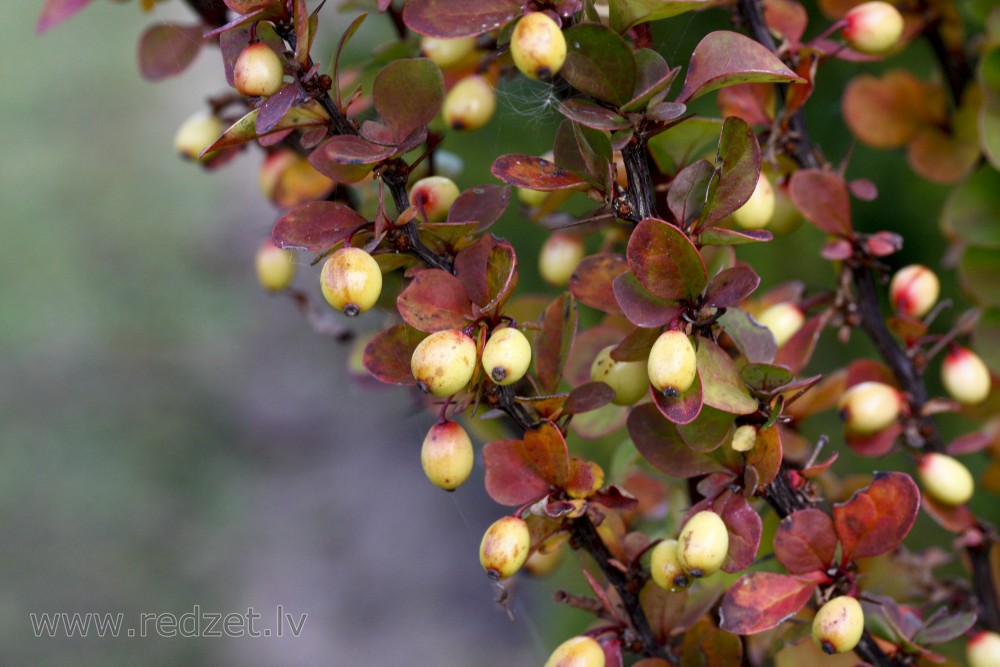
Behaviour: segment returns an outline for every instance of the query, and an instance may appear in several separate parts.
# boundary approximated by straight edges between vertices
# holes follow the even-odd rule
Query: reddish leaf
[[[795,83],[803,81],[768,49],[746,36],[730,31],[714,31],[705,36],[695,48],[684,84],[676,101],[683,103],[722,87],[742,83],[759,82]]]
[[[749,314],[736,308],[730,308],[719,320],[724,330],[733,341],[740,352],[750,363],[769,363],[774,360],[776,349],[775,339],[770,330],[754,321]]]
[[[581,177],[567,170],[561,168],[551,162],[539,157],[521,154],[507,154],[496,158],[491,167],[491,172],[495,177],[509,185],[536,190],[547,191],[580,188],[586,185],[586,181]]]
[[[89,4],[91,0],[46,0],[36,24],[36,32],[41,33],[45,32],[56,25],[68,19],[80,11]]]
[[[485,488],[492,499],[501,505],[512,506],[521,505],[541,497],[548,493],[549,489],[548,483],[524,456],[523,442],[518,440],[502,440],[488,443],[483,448],[482,453],[485,470]]]
[[[630,436],[636,447],[652,466],[671,477],[682,478],[689,478],[726,470],[719,462],[706,454],[693,451],[682,439],[675,425],[665,419],[653,404],[647,403],[636,407],[630,412],[627,422],[627,428]]]
[[[876,556],[896,548],[910,532],[919,510],[921,494],[917,486],[907,474],[899,472],[877,472],[870,486],[857,492],[845,503],[834,505],[833,515],[836,531],[843,548],[843,559]]]
[[[774,359],[775,364],[787,367],[792,373],[799,373],[808,363],[811,357],[829,316],[829,311],[825,311],[819,315],[808,319],[803,325],[778,351]]]
[[[718,93],[718,105],[723,117],[735,116],[740,118],[751,125],[760,125],[769,126],[773,119],[775,91],[773,86],[769,84],[740,84],[721,89]]]
[[[455,274],[464,286],[470,300],[485,311],[493,310],[500,306],[510,294],[517,282],[516,254],[508,242],[487,234],[470,246],[462,249],[455,258]]]
[[[897,422],[886,428],[868,435],[849,434],[845,436],[846,441],[853,451],[862,456],[877,458],[884,456],[892,450],[897,440],[903,431],[903,425]]]
[[[676,227],[662,220],[647,218],[639,223],[632,232],[627,248],[628,265],[641,284],[655,296],[670,300],[693,299],[699,296],[707,283],[707,272],[700,254],[687,236]]]
[[[746,121],[736,117],[728,117],[724,123],[717,151],[716,167],[718,178],[708,192],[710,196],[702,215],[702,226],[710,226],[740,208],[750,197],[755,189],[760,172],[761,153],[755,133]]]
[[[397,299],[397,307],[402,318],[411,326],[418,330],[430,333],[447,329],[460,329],[466,326],[471,315],[471,305],[461,281],[449,272],[439,269],[428,269],[418,273]]]
[[[368,223],[365,218],[344,203],[329,201],[315,201],[300,205],[286,214],[277,221],[272,231],[272,239],[280,248],[299,248],[311,251],[327,249],[346,239],[355,229]]]
[[[799,574],[814,571],[825,571],[833,561],[836,552],[837,538],[832,518],[818,509],[800,509],[780,521],[774,540],[774,554],[790,574]]]
[[[569,395],[564,405],[564,411],[573,414],[579,414],[592,411],[610,403],[615,395],[614,390],[603,382],[588,382],[572,390]]]
[[[415,385],[416,381],[412,374],[410,362],[414,349],[423,338],[423,334],[404,324],[398,324],[377,334],[366,345],[363,356],[364,367],[374,377],[384,383],[402,385]]]
[[[697,237],[699,245],[733,246],[761,242],[767,242],[773,240],[773,234],[767,230],[755,230],[733,229],[718,227],[701,230]]]
[[[619,307],[626,318],[635,325],[652,329],[656,329],[675,320],[685,308],[676,302],[661,299],[650,294],[629,270],[614,279],[613,284],[614,295]]]
[[[699,338],[697,353],[698,374],[701,380],[704,403],[720,410],[734,414],[750,414],[758,409],[757,401],[750,394],[733,359],[716,343],[709,339]]]
[[[742,264],[738,264],[715,275],[707,287],[705,296],[707,305],[716,308],[727,308],[740,302],[756,290],[760,283],[760,276],[750,267]]]
[[[564,32],[567,44],[566,60],[559,72],[574,88],[594,98],[620,107],[631,99],[636,80],[636,65],[631,48],[624,39],[608,27],[598,23],[584,23],[573,26]]]
[[[799,44],[808,23],[808,15],[805,8],[798,2],[794,0],[765,0],[763,4],[765,21],[772,32],[791,43],[793,50]]]
[[[572,346],[577,324],[577,310],[574,297],[568,293],[564,293],[545,309],[541,322],[541,328],[535,340],[535,366],[539,381],[543,389],[548,393],[556,393],[563,372],[563,368]]]
[[[631,124],[629,120],[614,111],[601,106],[594,102],[584,98],[573,98],[559,104],[559,111],[567,118],[587,127],[595,129],[612,131],[630,128]]]
[[[377,112],[399,144],[415,130],[428,124],[437,114],[443,101],[444,85],[442,73],[438,66],[426,58],[394,60],[380,70],[374,81],[372,95]]]
[[[715,167],[706,160],[701,159],[683,168],[671,182],[667,200],[669,210],[682,225],[689,225],[693,223],[700,217],[709,198],[709,190],[715,178]]]
[[[852,232],[850,205],[848,189],[842,177],[834,173],[817,169],[803,169],[795,172],[789,182],[788,192],[796,208],[802,213],[803,217],[823,232],[839,236],[850,236]]]
[[[265,100],[258,109],[258,115],[256,121],[256,131],[259,137],[272,131],[292,108],[298,103],[309,99],[308,95],[295,81],[285,86],[276,93]]]
[[[682,438],[689,447],[698,452],[707,453],[716,449],[729,438],[735,419],[733,415],[707,406],[703,406],[697,418],[688,424],[678,424],[677,429]]]
[[[340,182],[352,183],[362,180],[374,164],[391,156],[396,151],[394,147],[379,146],[355,135],[337,135],[329,138],[310,154],[309,161],[318,171]]]
[[[619,316],[622,312],[619,306],[613,288],[613,280],[629,270],[624,256],[614,253],[606,253],[586,257],[580,262],[569,280],[568,289],[581,303],[606,313]]]
[[[654,404],[667,419],[676,424],[688,424],[695,420],[699,415],[703,405],[702,385],[700,377],[696,377],[694,383],[687,391],[675,398],[666,397],[660,392],[653,390],[651,392]]]
[[[955,533],[962,533],[976,526],[979,521],[967,505],[947,506],[936,502],[925,494],[923,498],[923,508],[932,519],[946,530]]]
[[[407,27],[414,32],[424,35],[443,38],[473,36],[482,34],[498,28],[518,16],[524,10],[520,0],[477,0],[473,3],[466,0],[409,0],[405,5],[403,12],[403,19]]]
[[[722,568],[724,572],[733,573],[746,569],[753,563],[759,548],[762,531],[762,521],[759,515],[751,508],[744,495],[727,490],[713,503],[713,509],[723,520],[729,533],[729,550]]]
[[[138,52],[140,74],[149,81],[157,81],[183,72],[193,61],[199,52],[202,42],[202,28],[198,25],[187,26],[167,23],[160,23],[147,28],[140,38]]]
[[[671,69],[665,59],[657,51],[647,48],[634,50],[633,56],[636,62],[636,82],[632,99],[619,110],[624,113],[639,111],[647,108],[655,99],[661,99],[666,94],[666,90],[679,72],[679,66]],[[683,108],[685,106],[674,103],[674,105]]]
[[[773,481],[778,475],[783,457],[782,445],[779,431],[777,427],[772,426],[758,432],[754,448],[746,454],[746,466],[755,470],[757,478],[756,486],[765,486]]]
[[[743,664],[743,644],[739,637],[717,628],[711,620],[704,618],[685,633],[680,652],[682,657],[680,667],[730,667]]]
[[[565,484],[569,476],[570,468],[570,460],[567,445],[561,431],[552,422],[544,421],[538,427],[527,430],[524,437],[522,448],[524,456],[533,466],[540,476],[547,480],[550,485],[561,487]]]
[[[815,588],[819,582],[816,577],[794,576],[765,572],[754,572],[740,578],[724,595],[719,611],[720,628],[728,632],[743,635],[756,634],[773,628],[794,615],[809,601]]]
[[[506,210],[510,201],[510,187],[489,184],[472,187],[462,192],[449,209],[448,216],[448,221],[452,223],[469,222],[478,222],[477,230],[481,231],[486,229],[498,220]]]
[[[617,361],[643,361],[647,359],[650,349],[660,334],[659,330],[648,328],[637,327],[624,337],[610,352],[611,358]]]

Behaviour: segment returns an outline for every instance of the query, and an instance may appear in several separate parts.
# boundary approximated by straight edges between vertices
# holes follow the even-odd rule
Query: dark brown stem
[[[978,621],[980,625],[994,632],[1000,633],[1000,608],[998,604],[990,554],[993,543],[991,539],[986,539],[981,545],[968,547],[968,552],[971,560],[973,584],[978,608]]]
[[[925,28],[924,34],[936,58],[940,64],[947,82],[952,99],[956,106],[960,104],[962,96],[972,76],[972,69],[964,51],[960,48],[950,48],[946,43],[940,31],[940,21],[934,21]]]
[[[854,651],[861,659],[874,667],[892,667],[897,663],[883,652],[867,629],[863,633],[861,638]]]
[[[222,0],[185,0],[186,4],[201,18],[203,22],[212,27],[218,27],[224,25],[228,22],[228,9]]]
[[[656,212],[653,197],[653,186],[650,173],[647,151],[647,143],[644,137],[637,133],[629,144],[622,149],[622,155],[628,178],[630,202],[634,209],[635,217],[639,220],[656,216]]]

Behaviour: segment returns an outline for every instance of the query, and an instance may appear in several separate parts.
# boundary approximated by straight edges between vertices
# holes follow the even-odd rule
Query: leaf
[[[495,177],[509,185],[534,190],[548,191],[579,188],[586,186],[586,181],[582,177],[560,167],[549,161],[539,157],[521,154],[507,154],[496,158],[491,167],[491,172]]]
[[[296,128],[325,126],[330,119],[316,101],[307,103],[294,107],[284,115],[276,126],[269,133],[274,134]],[[254,109],[227,129],[217,141],[203,151],[202,155],[218,151],[223,148],[240,145],[258,138],[257,127],[257,120],[259,113],[259,109]]]
[[[553,149],[555,162],[563,168],[581,176],[596,188],[602,191],[606,189],[605,183],[608,177],[610,159],[612,152],[610,141],[606,133],[588,128],[568,120],[564,120],[557,130]]]
[[[700,378],[696,376],[695,381],[689,389],[678,397],[668,397],[655,390],[651,391],[654,405],[670,421],[676,424],[689,424],[698,417],[703,406],[702,385]]]
[[[577,300],[586,305],[608,314],[617,315],[622,314],[613,289],[613,282],[619,276],[628,272],[628,267],[624,256],[616,253],[604,253],[585,257],[580,262],[570,278],[568,288]]]
[[[956,613],[952,612],[940,614],[936,619],[914,634],[911,641],[916,645],[927,646],[946,643],[967,633],[975,624],[978,617],[976,612],[967,611]]]
[[[777,348],[774,337],[768,328],[758,323],[746,312],[736,308],[730,308],[719,319],[719,323],[749,363],[769,363],[773,361]]]
[[[158,81],[181,73],[193,62],[200,50],[202,42],[202,28],[198,25],[182,25],[166,23],[160,23],[147,28],[140,37],[138,51],[140,73],[147,80]]]
[[[766,0],[763,4],[765,21],[772,32],[781,38],[791,43],[794,49],[800,42],[806,28],[808,20],[807,10],[798,2],[794,0]]]
[[[627,119],[614,111],[585,98],[573,98],[559,104],[559,110],[565,117],[582,125],[595,129],[612,131],[630,128],[632,123]]]
[[[894,148],[907,145],[924,125],[945,122],[947,118],[947,103],[943,89],[939,86],[926,83],[907,70],[890,70],[880,77],[861,75],[852,79],[845,89],[842,101],[842,107],[844,119],[852,133],[864,144],[877,148]]]
[[[695,117],[687,119],[650,138],[648,145],[658,169],[665,174],[674,174],[685,166],[692,162],[695,156],[699,157],[708,145],[717,141],[721,131],[722,122],[716,119]]]
[[[799,373],[808,363],[830,315],[830,311],[826,311],[807,320],[802,326],[777,352],[774,359],[775,364],[785,366],[793,373]]]
[[[478,222],[476,230],[483,231],[498,220],[506,210],[510,201],[510,187],[488,184],[473,187],[462,192],[449,209],[448,216],[448,222]]]
[[[487,492],[494,501],[502,505],[511,506],[521,505],[546,495],[549,490],[548,482],[541,476],[524,454],[523,440],[501,440],[488,443],[483,448],[482,453],[485,472],[485,487]]]
[[[37,33],[43,33],[55,26],[67,20],[87,6],[91,0],[45,0],[45,3],[41,11],[35,28]]]
[[[753,193],[760,175],[761,153],[755,133],[746,121],[736,117],[728,117],[724,123],[716,157],[716,170],[719,175],[710,192],[710,197],[702,214],[701,226],[709,226],[729,215],[741,207]]]
[[[369,341],[364,350],[363,363],[366,370],[374,377],[384,383],[402,385],[415,385],[416,381],[412,374],[410,362],[414,350],[425,335],[405,324],[398,324],[378,333]]]
[[[769,395],[793,381],[794,375],[785,367],[761,363],[749,363],[740,370],[741,379],[750,389],[757,393]]]
[[[766,572],[754,572],[740,578],[724,595],[719,610],[720,628],[728,632],[741,635],[757,634],[773,628],[800,611],[810,599],[818,581],[814,578]]]
[[[674,424],[666,420],[653,404],[645,403],[632,409],[626,423],[629,435],[638,450],[654,468],[671,477],[686,479],[726,470],[716,459],[706,454],[694,451],[686,444]]]
[[[730,667],[743,664],[743,644],[738,636],[728,633],[716,627],[710,619],[704,618],[685,633],[680,649],[681,660],[680,667]]]
[[[450,38],[480,35],[493,30],[509,22],[522,13],[523,7],[521,0],[477,0],[473,3],[466,0],[409,0],[403,9],[403,19],[407,27],[414,32],[431,37]]]
[[[628,243],[626,256],[632,272],[643,286],[653,295],[667,300],[694,299],[699,296],[707,283],[707,272],[700,254],[687,236],[676,227],[662,220],[648,218],[641,221],[632,232]]]
[[[462,282],[449,272],[439,269],[428,269],[418,273],[406,288],[398,295],[396,303],[400,314],[406,323],[418,330],[430,333],[447,329],[463,329],[471,318],[471,305]]]
[[[389,127],[398,143],[402,141],[418,128],[427,125],[437,114],[441,107],[444,95],[444,83],[441,71],[435,63],[426,58],[413,58],[393,61],[380,70],[374,81],[372,94],[375,108],[385,125]]]
[[[752,468],[756,474],[756,486],[765,486],[771,483],[777,476],[780,471],[783,455],[780,431],[775,425],[759,430],[753,449],[745,455],[746,468]]]
[[[713,509],[723,520],[729,533],[729,550],[725,561],[722,566],[723,572],[732,573],[741,571],[752,565],[759,548],[762,532],[762,519],[750,506],[746,498],[741,494],[727,490],[714,501]]]
[[[610,24],[616,32],[623,33],[633,26],[638,24],[672,17],[705,6],[708,0],[618,0],[610,3]]]
[[[963,288],[981,305],[992,307],[1000,305],[1000,292],[996,288],[1000,279],[1000,248],[987,248],[972,246],[965,249],[958,266],[959,274]]]
[[[989,368],[1000,369],[1000,310],[993,308],[987,308],[982,313],[975,325],[973,336],[975,343],[975,349]]]
[[[284,86],[276,93],[267,98],[258,108],[258,112],[255,129],[258,136],[263,136],[271,132],[291,109],[299,102],[308,100],[309,96],[295,81]]]
[[[789,195],[796,207],[808,221],[825,233],[841,236],[851,236],[852,230],[849,195],[847,186],[842,177],[834,173],[817,169],[806,169],[795,172],[789,182]]]
[[[535,342],[535,365],[540,385],[548,393],[556,393],[566,360],[572,347],[577,325],[577,310],[574,297],[568,293],[563,293],[546,308],[542,316],[541,327]]]
[[[774,551],[777,558],[790,574],[798,574],[814,571],[825,571],[831,564],[836,554],[837,537],[831,517],[820,510],[810,508],[797,511],[786,517],[780,522],[774,538]]]
[[[942,214],[942,227],[949,233],[955,234],[966,244],[989,248],[1000,248],[1000,225],[996,224],[1000,216],[1000,173],[987,165],[978,170],[968,179],[954,188],[947,197]]]
[[[603,382],[588,382],[572,390],[564,405],[564,410],[571,414],[578,414],[590,412],[609,404],[615,396],[614,390]]]
[[[630,47],[620,35],[602,24],[585,23],[576,25],[564,31],[567,47],[566,59],[559,72],[573,87],[587,95],[620,107],[631,99],[635,84],[636,64]]]
[[[738,415],[754,413],[758,408],[757,402],[749,393],[732,358],[716,343],[710,339],[698,338],[697,355],[698,374],[701,380],[704,403],[723,411]]]
[[[656,329],[673,321],[684,311],[684,307],[676,302],[658,298],[652,295],[647,291],[629,270],[614,279],[613,284],[614,296],[621,311],[628,320],[637,326]]]
[[[506,241],[487,234],[470,246],[462,249],[455,258],[455,274],[464,285],[470,300],[484,311],[493,314],[500,309],[510,295],[517,283],[517,262],[513,247]]]
[[[714,31],[705,36],[694,49],[684,84],[676,101],[683,103],[722,87],[735,84],[756,82],[761,83],[798,83],[805,82],[769,50],[750,38],[732,31]]]
[[[833,516],[836,532],[843,547],[844,559],[876,556],[896,548],[911,530],[919,509],[921,495],[917,486],[907,474],[899,472],[877,472],[869,486],[855,493],[847,502],[834,505]]]
[[[311,251],[324,250],[341,242],[352,232],[368,222],[365,218],[344,203],[332,201],[313,201],[299,206],[287,213],[276,222],[272,232],[272,237],[276,245],[282,248],[298,248]]]
[[[714,308],[727,308],[742,301],[757,289],[760,283],[760,277],[753,269],[746,265],[739,264],[715,275],[706,289],[706,304]]]
[[[676,67],[671,69],[665,59],[657,51],[647,48],[642,48],[632,52],[636,63],[636,81],[632,99],[620,108],[622,113],[641,111],[656,101],[660,100],[664,97],[669,86],[681,69]],[[683,109],[685,105],[676,105]]]
[[[695,451],[707,453],[716,449],[730,437],[734,423],[734,418],[731,414],[709,407],[703,406],[697,418],[688,424],[678,424],[677,429],[682,438],[689,447]]]
[[[648,357],[650,349],[660,334],[659,329],[637,327],[624,337],[610,352],[611,358],[617,361],[645,361]]]
[[[695,162],[681,170],[671,183],[668,192],[668,207],[675,219],[685,226],[689,226],[701,217],[710,196],[709,192],[715,178],[716,171],[712,164],[703,159]]]

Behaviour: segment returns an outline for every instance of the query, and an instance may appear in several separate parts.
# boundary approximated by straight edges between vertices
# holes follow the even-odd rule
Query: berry
[[[425,437],[421,451],[421,461],[424,472],[430,481],[440,488],[451,491],[459,487],[470,476],[474,462],[474,452],[471,440],[465,429],[456,421],[445,421],[433,425]]]
[[[767,228],[776,235],[784,235],[793,232],[803,224],[804,218],[789,196],[787,183],[779,182],[774,185],[775,197],[775,205],[773,214]]]
[[[985,364],[979,356],[967,348],[956,346],[943,358],[941,369],[941,378],[946,391],[956,400],[966,405],[975,405],[984,401],[990,393],[992,382],[991,374]]]
[[[842,30],[843,36],[854,50],[871,55],[881,55],[893,49],[902,37],[904,24],[901,14],[892,4],[879,0],[861,3],[848,11],[844,18],[846,24]]]
[[[814,618],[812,628],[812,636],[817,645],[827,654],[843,653],[853,650],[860,640],[864,630],[864,615],[860,603],[854,598],[850,596],[839,596],[830,600],[819,609]]]
[[[370,254],[359,248],[343,247],[334,252],[326,261],[321,272],[321,286],[323,295],[331,306],[351,317],[355,316],[371,308],[378,300],[382,287],[382,275],[379,265]]]
[[[524,565],[525,571],[533,576],[541,577],[551,574],[561,562],[566,551],[564,547],[568,537],[568,533],[559,533],[547,539],[529,556]]]
[[[615,397],[611,400],[614,404],[622,406],[632,405],[642,398],[647,393],[649,386],[649,380],[646,361],[627,362],[614,360],[610,354],[616,345],[610,345],[601,350],[595,358],[590,369],[590,377],[592,381],[605,383],[615,391]]]
[[[990,631],[978,631],[970,638],[966,646],[966,657],[969,667],[994,667],[1000,664],[1000,634]]]
[[[738,427],[735,431],[731,442],[731,446],[734,451],[741,452],[747,452],[755,447],[758,430],[754,425],[745,424]]]
[[[922,317],[929,312],[937,301],[940,291],[940,283],[935,273],[923,265],[913,264],[902,268],[893,275],[889,287],[889,298],[892,305],[901,315],[916,318]]]
[[[499,579],[505,579],[513,575],[525,564],[530,548],[530,532],[527,524],[523,519],[513,516],[505,516],[493,523],[486,531],[480,545],[480,563],[490,576]]]
[[[654,388],[669,397],[677,397],[689,389],[693,384],[697,371],[695,350],[687,336],[678,330],[669,330],[662,333],[654,343],[649,354],[647,366],[648,377]]]
[[[689,519],[680,532],[678,539],[678,559],[682,568],[693,577],[698,578],[711,575],[720,569],[726,558],[729,547],[729,537],[727,528],[719,515],[711,511],[705,510],[697,513]]]
[[[923,456],[918,463],[917,474],[924,491],[927,496],[941,504],[949,506],[956,506],[966,504],[971,498],[974,491],[974,479],[966,466],[956,459],[950,456],[934,452]]]
[[[902,408],[902,399],[898,391],[889,385],[880,382],[866,381],[852,386],[841,396],[838,406],[848,433],[856,435],[871,435],[888,427],[896,421]]]
[[[449,209],[460,194],[458,187],[451,179],[441,176],[430,176],[418,180],[412,187],[410,191],[410,203],[422,211],[429,221],[441,221],[445,219]]]
[[[443,69],[464,63],[475,50],[476,44],[476,37],[442,38],[425,36],[421,38],[420,46],[422,54]]]
[[[492,86],[483,76],[473,74],[465,77],[458,82],[450,89],[445,97],[442,108],[442,114],[446,124],[454,130],[465,131],[473,131],[485,126],[492,118],[496,109],[496,95]]]
[[[287,148],[270,153],[262,163],[258,181],[263,195],[280,208],[290,209],[307,202],[324,198],[332,191],[336,184],[333,180],[317,171],[309,162],[307,158]]]
[[[577,636],[565,641],[551,654],[543,667],[605,667],[606,661],[605,654],[599,642],[588,636]]]
[[[731,214],[733,221],[740,227],[747,229],[762,229],[768,225],[774,214],[776,198],[773,186],[765,173],[760,173],[754,190],[748,200],[739,208]]]
[[[217,117],[203,113],[196,113],[185,120],[176,131],[174,138],[174,147],[177,153],[187,160],[204,160],[212,157],[214,153],[202,157],[201,153],[215,142],[225,131],[224,125]]]
[[[267,238],[258,248],[255,257],[254,265],[257,278],[262,287],[273,292],[281,291],[287,288],[293,281],[296,271],[296,265],[293,260],[294,256],[292,251],[276,247],[271,240]]]
[[[543,205],[550,192],[518,187],[516,190],[518,200],[526,206],[534,208]]]
[[[544,280],[555,287],[563,287],[567,285],[573,273],[583,258],[585,251],[583,239],[577,235],[565,233],[553,233],[545,241],[539,255],[539,271]],[[540,192],[544,201],[546,193]]]
[[[679,544],[677,540],[665,540],[658,543],[651,551],[650,567],[652,579],[659,587],[672,591],[683,590],[690,586],[691,580],[687,573],[681,565],[678,555]]]
[[[756,318],[759,323],[767,327],[771,332],[778,347],[783,345],[801,328],[805,321],[805,316],[801,309],[789,302],[781,302],[771,306],[759,314]]]
[[[532,353],[531,346],[526,336],[518,329],[511,327],[506,327],[492,332],[484,347],[482,355],[482,366],[492,380],[499,385],[504,386],[516,383],[525,375],[530,365]]]
[[[259,42],[245,47],[236,60],[233,71],[233,78],[235,87],[241,94],[252,97],[266,97],[272,95],[282,88],[284,84],[284,65],[280,57],[266,44]]]
[[[477,359],[477,345],[471,337],[458,330],[444,330],[433,333],[418,344],[411,357],[411,371],[423,390],[435,396],[446,397],[456,394],[468,384],[473,375]]]
[[[526,76],[532,79],[549,79],[557,73],[566,59],[567,47],[565,38],[558,24],[544,12],[531,12],[524,16],[516,25],[511,36],[510,51],[516,67]]]

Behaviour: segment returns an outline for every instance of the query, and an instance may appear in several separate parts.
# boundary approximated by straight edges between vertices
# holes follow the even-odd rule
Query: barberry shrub
[[[205,91],[191,91],[191,111],[208,120],[177,149],[195,165],[215,171],[234,158],[262,160],[266,194],[285,210],[273,224],[269,246],[297,254],[297,266],[313,265],[313,290],[290,289],[291,275],[263,280],[265,287],[292,296],[318,328],[330,327],[313,309],[322,294],[366,336],[362,365],[379,382],[413,386],[434,423],[469,427],[487,492],[504,510],[483,538],[480,560],[496,588],[533,571],[532,556],[576,551],[580,587],[555,596],[593,618],[569,643],[553,639],[552,663],[624,665],[821,663],[820,652],[854,652],[860,661],[881,667],[963,658],[981,664],[1000,628],[996,493],[1000,488],[1000,440],[992,378],[1000,363],[1000,9],[974,0],[886,3],[823,0],[818,8],[792,0],[609,0],[381,0],[311,3],[301,0],[185,0],[194,17],[187,25],[158,23],[139,38],[140,72],[152,80],[180,74],[203,48],[219,60],[228,90],[198,110]],[[540,266],[536,250],[557,234],[586,254],[543,284],[521,266]],[[447,94],[471,79],[490,95],[489,112],[456,121]],[[346,48],[364,21],[384,23],[396,32],[390,45],[367,44],[354,59]],[[47,31],[87,5],[87,0],[44,0],[37,28]],[[884,149],[904,148],[916,188],[886,178]],[[364,270],[337,272],[335,298],[320,266],[354,253]],[[262,86],[245,84],[246,53],[264,55]],[[465,438],[458,474],[427,475],[449,490],[469,474]],[[889,281],[917,259],[934,281]],[[936,235],[927,257],[907,256],[912,241]],[[830,122],[835,100],[844,120],[839,130],[811,131]],[[492,177],[470,181],[464,174],[485,159]],[[335,7],[361,13],[343,29]],[[768,206],[757,206],[759,182],[769,186]],[[868,213],[887,196],[889,218]],[[518,151],[489,154],[482,147],[503,145]]]

